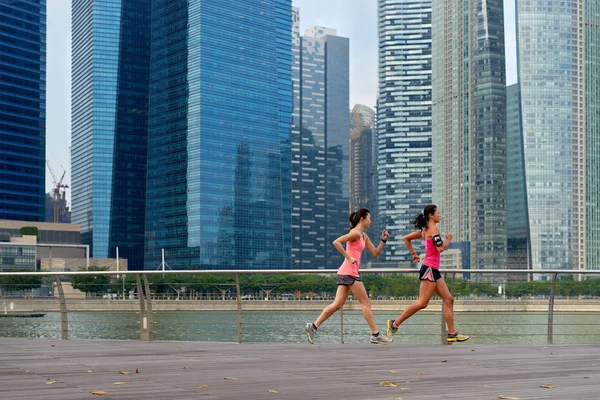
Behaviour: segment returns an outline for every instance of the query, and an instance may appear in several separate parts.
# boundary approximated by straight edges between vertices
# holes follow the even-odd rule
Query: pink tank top
[[[440,253],[437,249],[433,243],[433,238],[424,238],[425,246],[425,259],[423,265],[437,269],[439,269],[440,263],[440,257],[441,259]]]
[[[364,234],[361,233],[361,236],[359,240],[352,242],[346,242],[346,252],[357,261],[351,265],[348,260],[345,258],[343,263],[338,270],[337,275],[349,275],[353,276],[358,277],[359,275],[358,271],[362,252],[365,246]]]

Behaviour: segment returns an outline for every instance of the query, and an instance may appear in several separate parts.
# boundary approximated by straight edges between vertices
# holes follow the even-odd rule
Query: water
[[[547,313],[456,313],[456,325],[460,332],[471,335],[470,343],[537,344],[547,344]],[[154,314],[154,324],[155,340],[210,341],[237,342],[237,311],[211,312],[181,312],[158,312]],[[319,313],[312,311],[263,311],[255,312],[245,311],[243,315],[243,342],[302,342],[306,340],[304,325],[317,317]],[[74,339],[114,339],[139,340],[139,313],[68,313],[69,325],[69,338]],[[555,313],[554,318],[554,344],[600,344],[600,315],[596,313]],[[0,337],[60,338],[60,313],[48,313],[42,318],[0,318]],[[440,315],[436,313],[421,313],[413,316],[400,328],[400,334],[395,336],[395,341],[401,343],[440,344]],[[367,342],[370,332],[360,312],[344,312],[344,341],[348,343]],[[340,313],[336,313],[318,329],[317,343],[340,343]],[[385,320],[397,315],[379,312],[375,314],[378,328],[385,331]]]

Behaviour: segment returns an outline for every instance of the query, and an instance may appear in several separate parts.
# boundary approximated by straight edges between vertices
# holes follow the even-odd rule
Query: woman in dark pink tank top
[[[413,240],[423,239],[425,244],[425,257],[419,274],[420,282],[420,291],[418,300],[404,310],[396,320],[387,320],[387,327],[386,336],[390,337],[397,332],[399,325],[420,310],[426,308],[434,292],[443,300],[443,313],[448,331],[447,342],[463,341],[468,340],[468,336],[459,334],[454,327],[453,307],[454,299],[447,286],[439,270],[441,254],[448,246],[452,240],[452,233],[446,233],[444,242],[436,225],[441,221],[441,213],[435,205],[428,205],[413,221],[416,231],[403,237],[404,243],[412,255],[415,263],[422,262],[411,244]]]
[[[334,302],[325,308],[314,323],[307,323],[305,327],[309,342],[313,344],[319,326],[338,310],[341,309],[351,291],[360,302],[363,314],[371,330],[370,342],[374,344],[389,344],[392,340],[381,334],[375,324],[368,295],[359,275],[359,270],[362,251],[366,247],[375,258],[381,253],[389,235],[385,229],[382,231],[380,243],[375,247],[364,230],[369,228],[371,224],[370,212],[366,208],[362,208],[350,214],[350,221],[351,227],[348,233],[336,239],[333,243],[336,248],[344,257],[344,261],[338,270],[338,286]],[[343,247],[342,243],[346,243],[346,248]]]

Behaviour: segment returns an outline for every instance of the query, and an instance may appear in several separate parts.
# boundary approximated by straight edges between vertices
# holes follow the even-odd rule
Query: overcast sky
[[[293,6],[300,8],[301,33],[311,25],[319,25],[337,29],[337,35],[350,38],[350,107],[358,103],[374,107],[377,94],[377,0],[293,0]],[[67,172],[65,178],[66,183],[70,185],[70,157],[69,153],[70,137],[70,36],[71,22],[70,18],[71,0],[47,0],[47,158],[59,180],[64,168]],[[516,46],[514,22],[514,0],[504,0],[506,34],[507,84],[516,83]],[[46,185],[49,192],[53,184],[52,177],[47,171]]]

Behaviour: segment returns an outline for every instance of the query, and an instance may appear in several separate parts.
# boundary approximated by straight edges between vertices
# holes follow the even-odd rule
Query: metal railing
[[[61,338],[65,340],[69,339],[68,309],[64,291],[62,285],[61,277],[67,277],[87,275],[104,276],[126,276],[131,275],[135,277],[139,307],[140,341],[153,341],[155,333],[154,329],[152,299],[152,294],[148,277],[154,275],[200,275],[204,274],[217,275],[234,275],[235,299],[237,315],[237,342],[241,343],[243,339],[243,332],[242,328],[245,324],[251,327],[252,323],[243,322],[243,301],[241,293],[239,276],[245,274],[335,274],[336,270],[322,270],[198,270],[156,271],[88,271],[66,272],[0,272],[0,278],[8,276],[32,276],[54,278],[60,309],[60,324]],[[557,279],[559,275],[600,276],[600,270],[583,271],[579,270],[514,270],[504,269],[500,270],[442,269],[441,272],[449,279],[448,286],[453,293],[456,275],[468,274],[472,275],[526,275],[530,276],[541,275],[551,278],[551,291],[548,296],[547,321],[547,343],[552,345],[554,336],[554,315]],[[413,269],[382,268],[361,270],[361,274],[417,274],[419,270]],[[445,345],[447,335],[445,321],[441,312],[440,341]],[[340,313],[340,342],[344,344],[344,309]]]

